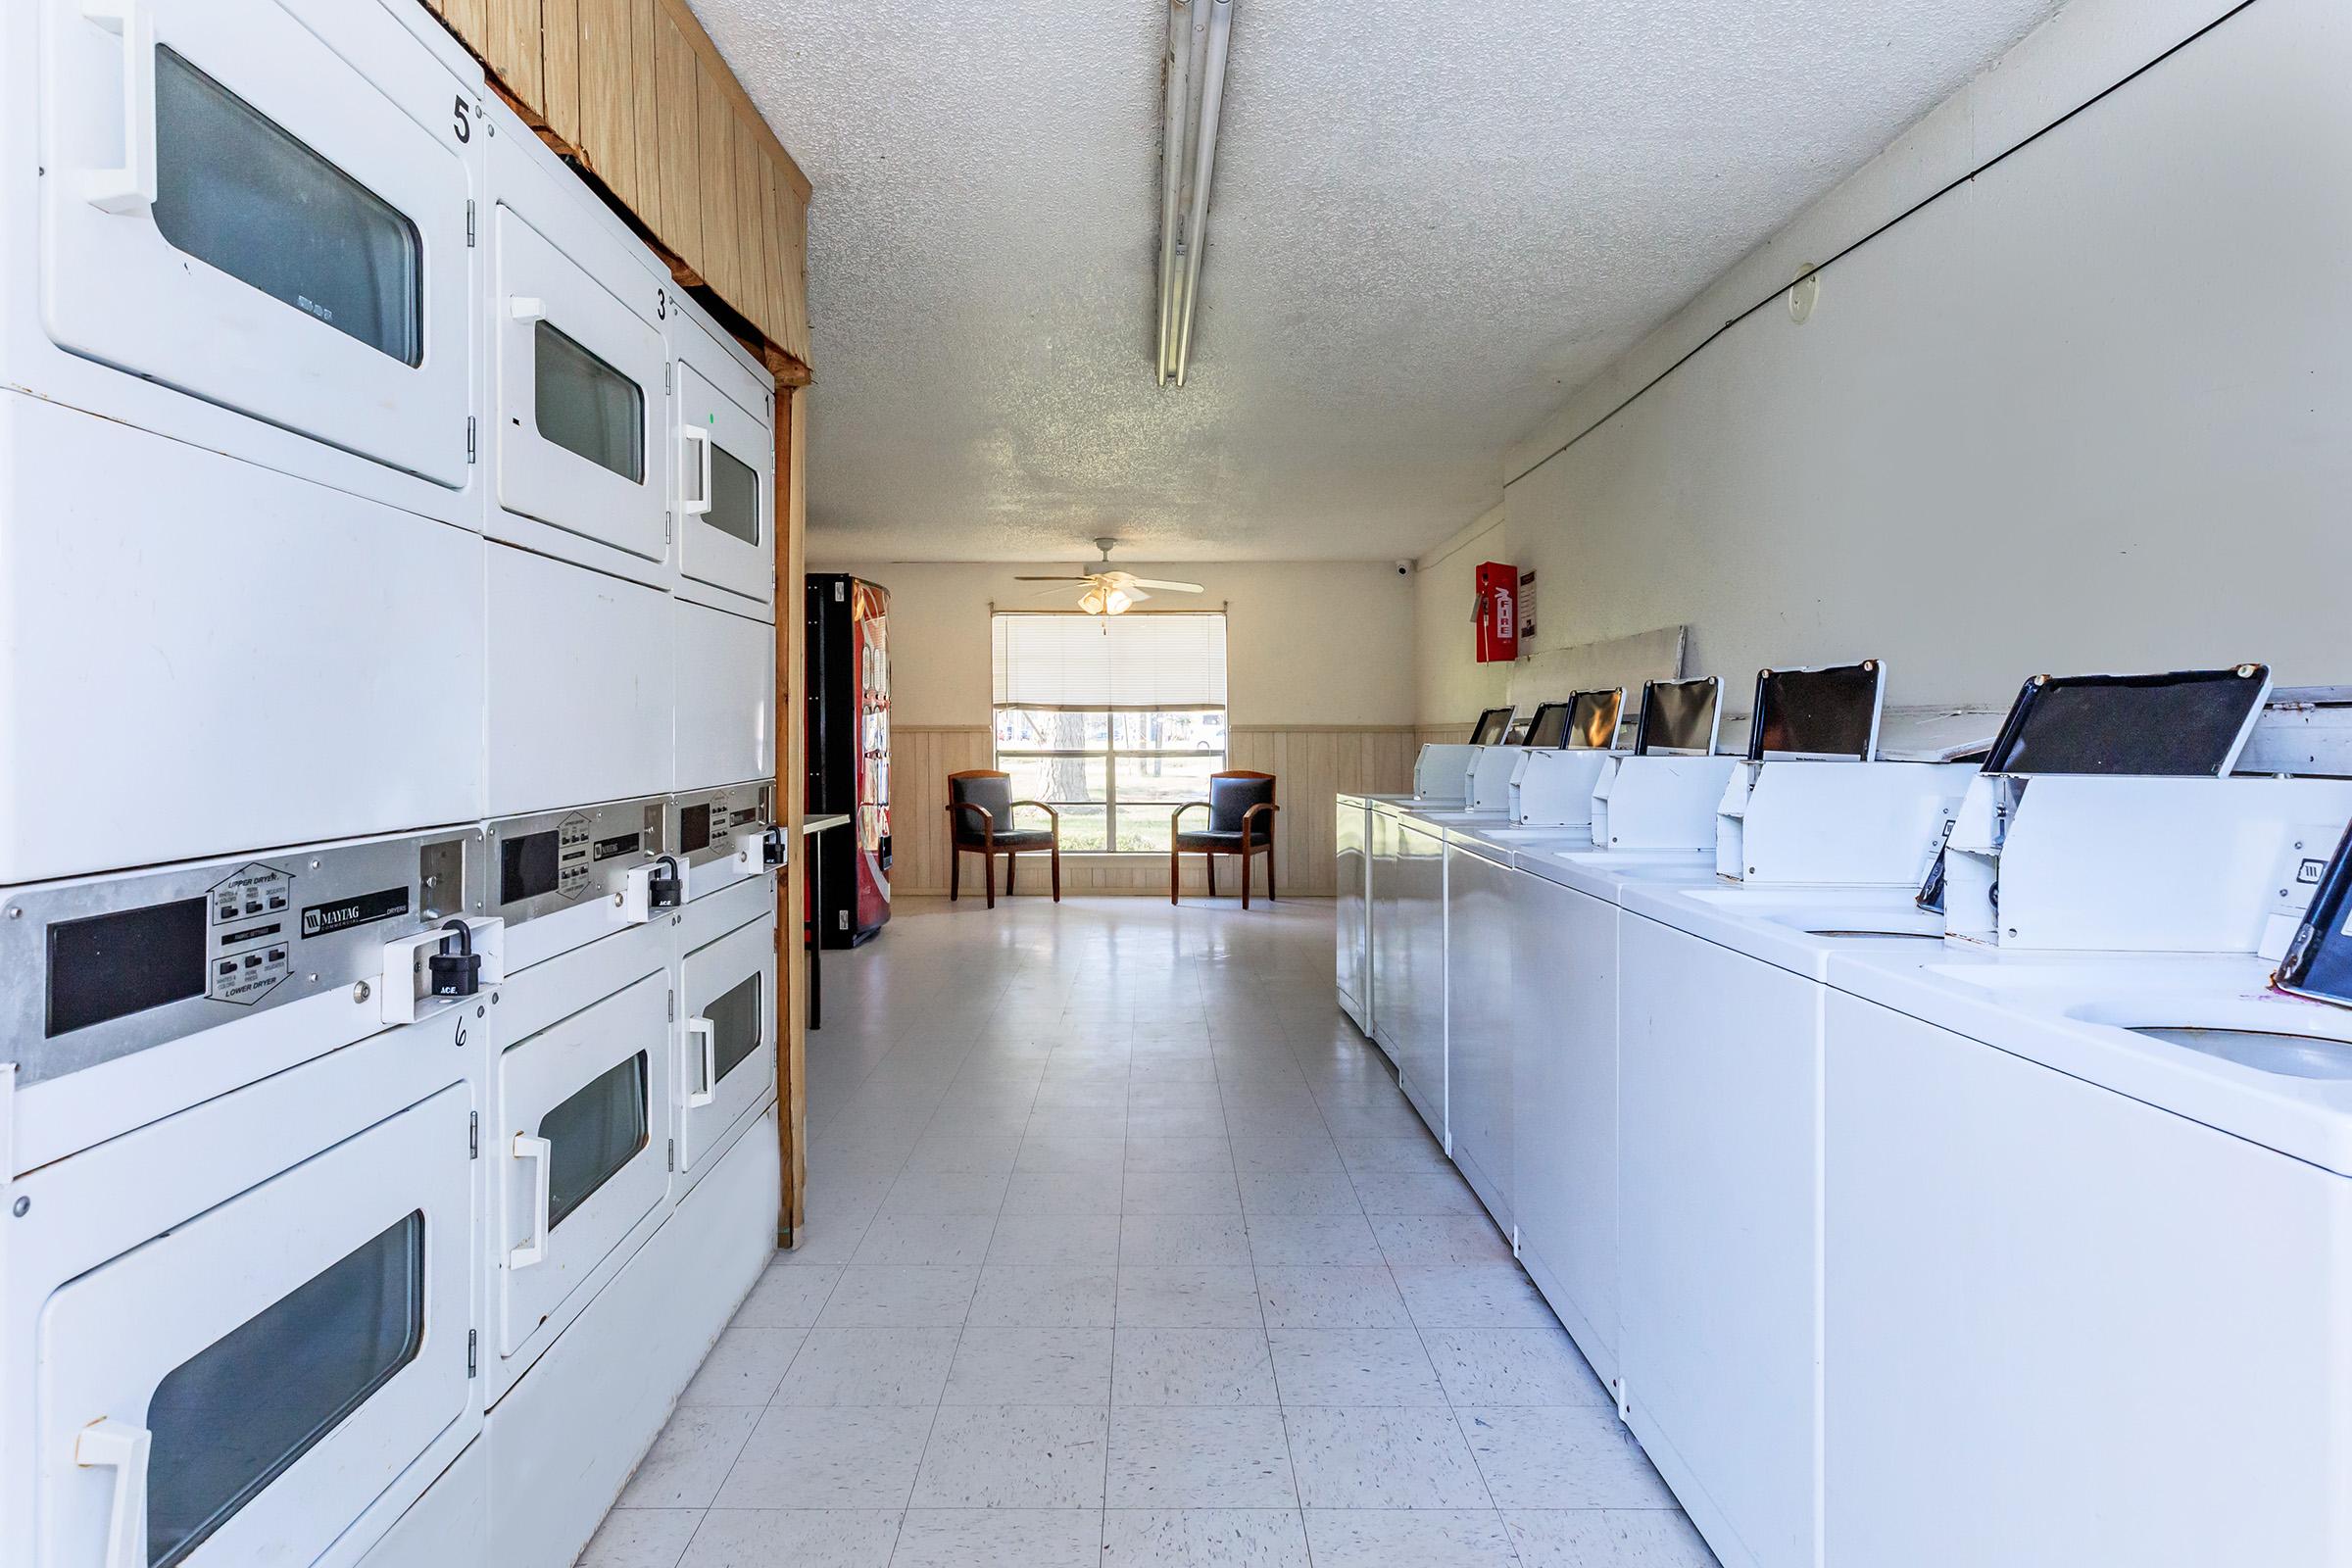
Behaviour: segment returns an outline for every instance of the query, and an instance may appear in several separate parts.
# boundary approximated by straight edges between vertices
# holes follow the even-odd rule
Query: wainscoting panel
[[[1408,791],[1419,740],[1408,728],[1235,726],[1227,765],[1277,774],[1276,874],[1280,893],[1307,897],[1330,897],[1336,889],[1334,796],[1339,793],[1400,793]],[[953,771],[993,765],[989,728],[895,726],[892,765],[895,800],[893,814],[893,894],[944,894],[948,887],[947,775]],[[1063,892],[1165,896],[1168,870],[1161,856],[1063,856]],[[1020,896],[1043,893],[1048,885],[1044,859],[1023,856],[1019,864]],[[1186,896],[1206,892],[1200,857],[1183,858]],[[1238,894],[1238,865],[1229,860],[1219,867],[1220,892]],[[962,868],[966,893],[977,890],[982,868],[976,855]],[[1263,861],[1253,871],[1253,884],[1262,891]]]

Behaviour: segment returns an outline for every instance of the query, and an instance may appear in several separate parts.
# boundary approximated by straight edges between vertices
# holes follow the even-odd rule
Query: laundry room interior
[[[1366,11],[1324,0],[19,0],[0,33],[0,1568],[2352,1568],[2352,10],[2330,0],[1497,0]]]

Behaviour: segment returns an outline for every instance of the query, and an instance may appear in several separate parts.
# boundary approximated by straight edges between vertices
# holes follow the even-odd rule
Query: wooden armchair
[[[988,908],[993,908],[996,895],[995,860],[1000,852],[1004,857],[1004,893],[1013,894],[1017,853],[1045,850],[1050,855],[1052,897],[1058,903],[1060,890],[1057,811],[1039,801],[1011,801],[1008,772],[978,768],[950,774],[951,878],[950,896],[952,903],[958,898],[961,856],[973,852],[983,857]],[[1014,826],[1013,810],[1025,805],[1046,811],[1050,825],[1041,829],[1019,829]]]
[[[1276,900],[1274,839],[1276,775],[1252,770],[1227,770],[1211,775],[1209,801],[1189,803],[1177,808],[1171,817],[1170,895],[1172,905],[1179,902],[1181,853],[1201,853],[1206,860],[1209,896],[1216,896],[1215,865],[1218,855],[1238,857],[1242,863],[1242,907],[1250,906],[1250,858],[1262,852],[1267,858],[1267,900]],[[1185,831],[1182,820],[1187,810],[1206,808],[1210,818],[1205,828]]]

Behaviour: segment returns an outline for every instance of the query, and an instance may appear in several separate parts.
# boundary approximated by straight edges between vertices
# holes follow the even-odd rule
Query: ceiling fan
[[[1109,554],[1118,541],[1110,537],[1098,537],[1093,542],[1102,557],[1100,570],[1085,574],[1015,577],[1017,581],[1088,585],[1079,600],[1078,609],[1091,615],[1114,616],[1152,597],[1145,589],[1186,593],[1202,593],[1202,585],[1189,582],[1142,578],[1110,566]]]

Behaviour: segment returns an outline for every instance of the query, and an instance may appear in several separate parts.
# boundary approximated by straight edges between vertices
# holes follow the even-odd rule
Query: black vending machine
[[[807,578],[807,809],[808,816],[850,814],[852,826],[820,834],[812,840],[818,858],[811,912],[823,948],[850,948],[874,936],[889,919],[891,867],[889,681],[886,588],[846,574],[810,573]]]

